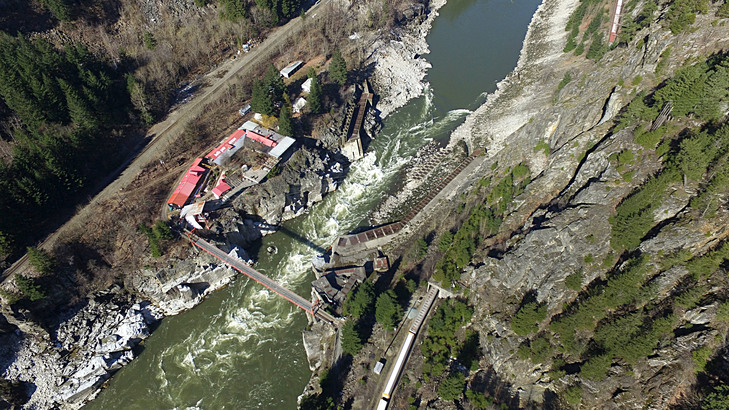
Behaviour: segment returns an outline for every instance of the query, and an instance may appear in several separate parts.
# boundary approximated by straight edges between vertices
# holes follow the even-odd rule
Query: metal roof
[[[169,204],[176,205],[180,207],[184,206],[192,195],[200,180],[204,176],[208,169],[200,166],[203,158],[197,158],[185,174],[167,202]]]

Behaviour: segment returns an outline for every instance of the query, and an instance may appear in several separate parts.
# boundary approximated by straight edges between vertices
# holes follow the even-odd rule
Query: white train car
[[[377,410],[386,410],[393,391],[399,378],[401,372],[409,353],[411,347],[414,341],[415,337],[427,315],[438,293],[438,288],[432,288],[428,293],[421,304],[418,314],[411,326],[393,367],[390,374],[378,405]]]

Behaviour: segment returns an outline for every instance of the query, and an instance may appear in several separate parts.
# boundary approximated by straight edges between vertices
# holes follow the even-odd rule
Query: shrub
[[[483,394],[474,391],[469,388],[466,392],[466,397],[472,406],[477,409],[484,409],[488,408],[489,404],[492,404],[493,400]]]
[[[691,309],[697,305],[707,289],[702,286],[692,286],[684,292],[677,296],[675,300],[676,305],[682,307],[686,309]]]
[[[694,368],[696,373],[704,372],[707,363],[713,352],[711,348],[704,346],[692,352],[692,358],[694,362]]]
[[[729,322],[729,303],[725,301],[718,306],[716,316],[716,320],[720,321],[721,322]]]
[[[552,352],[552,346],[550,342],[546,337],[542,336],[535,339],[530,343],[530,358],[534,364],[538,364],[542,363],[550,357]]]
[[[162,253],[159,242],[159,237],[154,233],[152,229],[148,227],[145,223],[140,223],[139,227],[139,231],[147,237],[149,242],[151,256],[155,258],[162,256]]]
[[[575,291],[579,291],[582,287],[582,281],[583,279],[582,274],[582,270],[572,274],[568,276],[565,280],[565,284],[567,288]]]
[[[634,134],[636,143],[647,149],[655,149],[657,145],[662,139],[666,132],[665,125],[661,127],[656,129],[656,130],[644,132],[637,132]]]
[[[150,32],[145,32],[143,35],[143,41],[146,48],[150,50],[154,50],[156,48],[157,42],[152,33]]]
[[[169,240],[174,238],[174,233],[166,222],[162,220],[157,220],[155,224],[152,229],[155,236],[159,239],[165,239]]]
[[[566,72],[563,77],[563,78],[558,85],[557,89],[560,91],[568,84],[571,82],[572,78],[572,76],[570,72]]]
[[[416,240],[415,245],[413,251],[414,260],[418,260],[423,258],[427,253],[428,245],[425,239],[423,238],[418,238],[420,239]]]
[[[537,143],[537,144],[534,149],[534,151],[538,151],[541,150],[545,153],[544,154],[548,156],[550,152],[550,147],[548,143],[543,140],[542,140]]]
[[[581,386],[571,386],[566,390],[565,395],[565,399],[569,404],[573,405],[577,405],[581,402],[582,398],[583,391]]]

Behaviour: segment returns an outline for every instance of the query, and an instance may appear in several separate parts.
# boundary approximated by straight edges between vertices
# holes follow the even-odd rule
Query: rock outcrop
[[[130,284],[135,290],[149,298],[166,316],[175,315],[192,308],[203,301],[207,295],[227,285],[236,278],[238,272],[207,253],[198,250],[187,259],[170,260],[167,267],[155,270],[148,268],[141,270],[139,275],[130,278]],[[243,260],[250,264],[254,263],[245,252],[236,246],[225,243],[217,244],[223,249],[230,248],[229,255]]]
[[[383,118],[406,104],[410,100],[423,94],[426,86],[424,79],[427,71],[432,65],[422,56],[430,51],[425,39],[440,8],[446,4],[446,0],[434,0],[429,3],[427,16],[418,23],[396,28],[390,33],[396,35],[395,39],[385,36],[376,40],[370,48],[372,51],[365,61],[365,65],[374,65],[374,72],[372,78],[372,85],[377,94],[383,96],[377,107]]]
[[[134,358],[134,348],[150,335],[152,329],[164,314],[148,301],[134,303],[133,298],[117,287],[91,297],[82,309],[60,324],[52,341],[25,334],[19,336],[19,348],[4,374],[6,378],[31,383],[35,389],[26,408],[80,408],[86,400],[93,398],[103,383],[117,370]]]
[[[240,214],[255,215],[270,225],[277,225],[286,220],[294,218],[305,212],[307,208],[323,199],[326,194],[337,189],[345,174],[347,164],[346,159],[336,156],[327,150],[315,147],[313,148],[301,147],[280,170],[280,175],[269,179],[259,185],[249,188],[240,195],[231,201],[233,206]]]

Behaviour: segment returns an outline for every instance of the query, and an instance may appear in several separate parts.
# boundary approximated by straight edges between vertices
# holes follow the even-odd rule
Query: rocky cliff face
[[[717,303],[709,298],[695,307],[674,311],[685,330],[659,345],[649,357],[630,366],[614,360],[603,381],[592,381],[569,371],[565,374],[548,373],[549,365],[518,357],[517,348],[528,339],[516,334],[509,325],[525,295],[531,295],[547,309],[547,318],[562,314],[568,305],[586,297],[565,285],[566,277],[581,271],[583,285],[605,281],[610,271],[621,268],[624,261],[610,246],[611,226],[608,219],[618,204],[661,167],[660,160],[649,155],[641,156],[640,163],[631,166],[629,179],[610,156],[625,150],[643,153],[643,148],[635,143],[631,130],[613,132],[611,119],[641,90],[652,88],[663,80],[654,73],[660,61],[666,77],[687,62],[698,61],[726,47],[729,30],[724,24],[713,24],[714,11],[698,15],[692,31],[674,35],[657,20],[639,33],[631,44],[610,50],[598,63],[562,52],[568,35],[564,30],[568,17],[580,2],[544,0],[531,24],[517,69],[499,84],[498,90],[454,133],[451,145],[464,140],[470,148],[485,147],[488,152],[479,176],[495,175],[490,166],[498,161],[498,170],[525,162],[535,177],[507,215],[490,257],[479,253],[461,279],[470,290],[469,300],[477,308],[472,327],[480,332],[483,357],[480,368],[489,375],[492,394],[502,401],[522,406],[534,405],[552,407],[565,403],[557,398],[570,386],[581,384],[583,405],[589,408],[665,408],[674,403],[696,382],[692,352],[722,336],[725,329],[715,323]],[[729,214],[724,206],[711,221],[699,220],[688,215],[687,207],[693,187],[677,183],[654,216],[655,223],[664,222],[638,249],[657,264],[668,254],[684,249],[698,256],[726,238]],[[650,281],[656,300],[677,292],[677,287],[687,273],[683,266],[661,271]],[[557,84],[570,72],[572,80],[560,89]],[[548,321],[542,323],[539,331],[548,331]],[[549,145],[543,150],[536,147],[541,141]],[[665,16],[667,4],[655,16]],[[474,186],[463,186],[461,192],[470,192]]]

